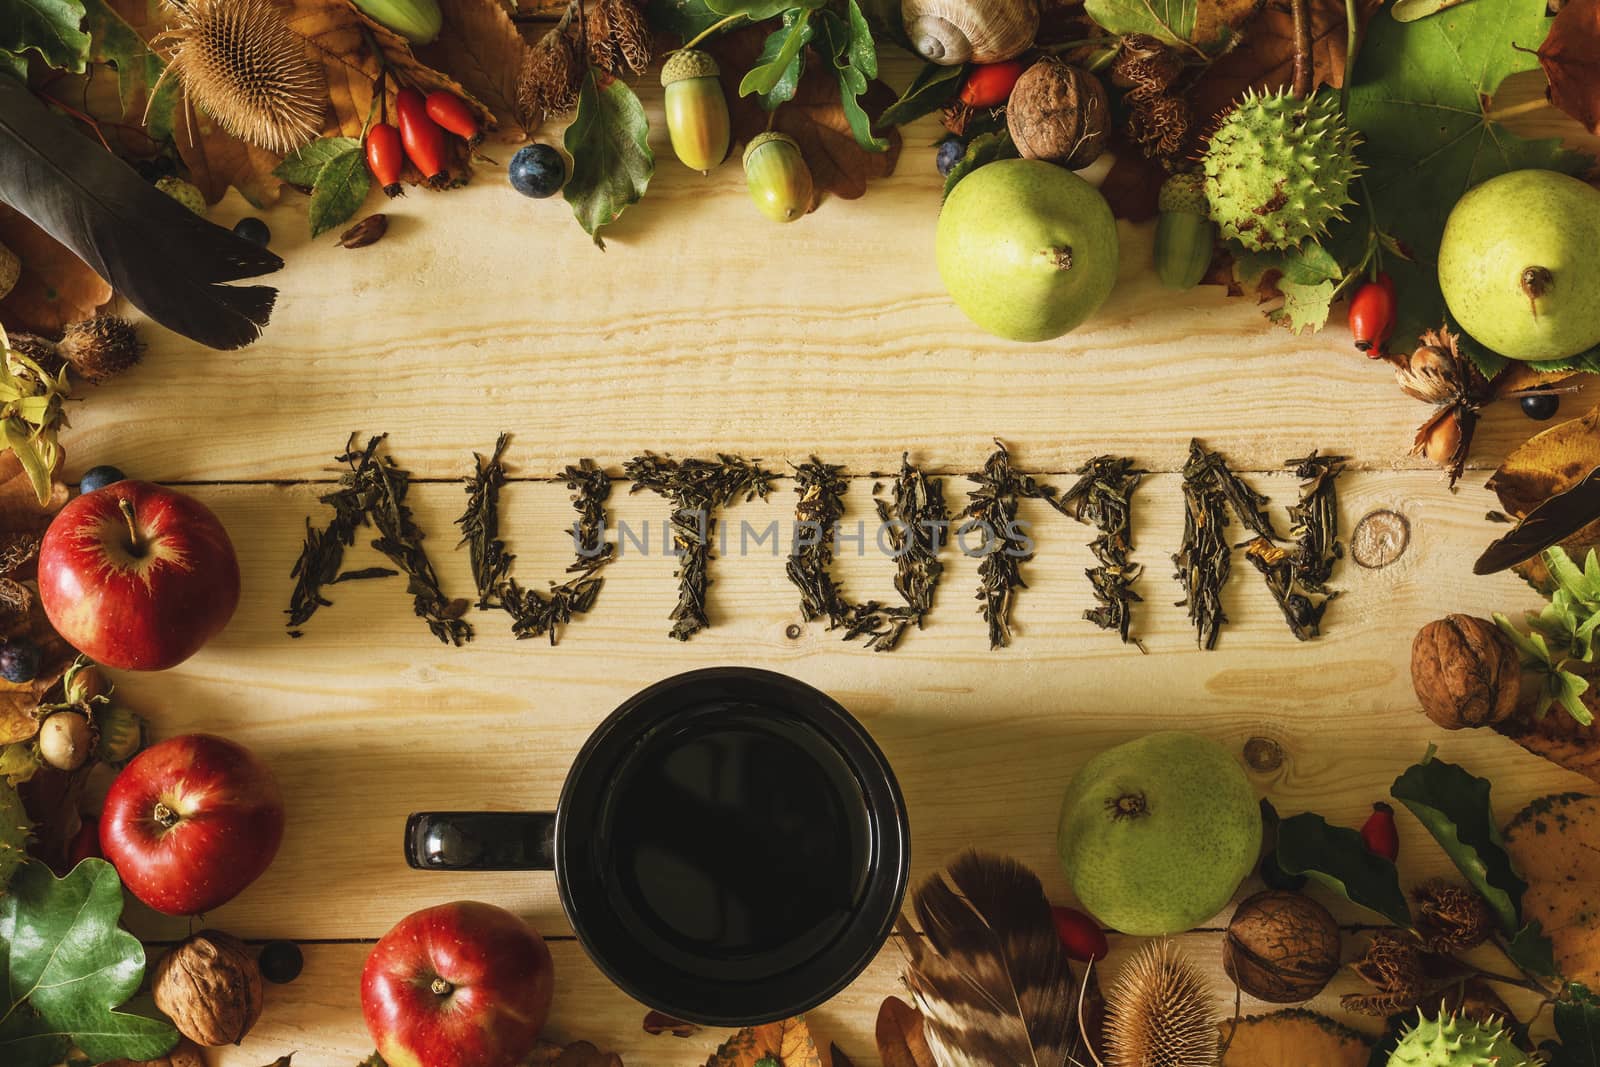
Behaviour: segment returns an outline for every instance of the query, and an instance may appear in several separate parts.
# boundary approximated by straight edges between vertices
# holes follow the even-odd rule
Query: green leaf
[[[113,1010],[137,992],[145,969],[145,953],[137,938],[117,926],[123,905],[122,887],[114,868],[102,859],[83,860],[65,879],[55,879],[43,864],[30,861],[16,873],[7,896],[0,898],[0,944],[6,951],[0,966],[8,1009],[0,1027],[0,1059],[10,1067],[41,1067],[55,1061],[68,1043],[81,1049],[93,1063],[114,1059],[148,1060],[163,1055],[177,1044],[179,1033],[165,1021]]]
[[[903,125],[938,110],[955,97],[959,90],[966,67],[925,63],[922,69],[898,100],[887,108],[878,118],[876,125],[881,128]]]
[[[720,16],[744,14],[752,21],[759,21],[776,17],[792,8],[821,8],[827,0],[706,0],[707,6]]]
[[[1177,48],[1193,53],[1214,52],[1224,49],[1237,39],[1237,29],[1223,16],[1202,24],[1200,0],[1086,0],[1084,10],[1093,21],[1109,33],[1119,35],[1138,33],[1147,34]]]
[[[1560,973],[1553,956],[1553,942],[1542,931],[1540,922],[1533,921],[1526,924],[1505,942],[1504,950],[1511,961],[1526,973],[1542,976],[1556,976]]]
[[[350,139],[340,140],[351,140],[350,146],[331,156],[317,175],[312,191],[308,213],[312,236],[316,237],[351,218],[366,200],[371,181],[359,144]]]
[[[784,13],[783,26],[769,35],[755,67],[746,73],[739,87],[740,96],[759,95],[763,107],[768,111],[793,98],[804,70],[804,48],[814,36],[810,10],[797,8]]]
[[[650,0],[645,9],[647,20],[653,28],[678,37],[686,41],[699,35],[721,20],[723,16],[712,10],[704,0]]]
[[[1587,159],[1563,150],[1558,139],[1524,140],[1488,117],[1493,95],[1507,75],[1537,68],[1537,49],[1550,28],[1544,0],[1473,0],[1417,22],[1401,23],[1386,17],[1373,18],[1362,47],[1349,103],[1349,121],[1364,137],[1358,153],[1367,168],[1360,184],[1381,228],[1397,237],[1413,261],[1387,257],[1384,264],[1396,281],[1399,317],[1393,347],[1407,352],[1420,331],[1445,322],[1445,308],[1436,277],[1437,254],[1446,216],[1467,189],[1499,174],[1524,167],[1576,171]],[[1364,232],[1366,208],[1346,208],[1346,213]]]
[[[26,83],[28,73],[28,60],[26,56],[0,49],[0,71]]]
[[[1395,779],[1390,794],[1407,807],[1425,826],[1470,884],[1486,899],[1508,938],[1521,929],[1521,900],[1527,885],[1514,869],[1494,817],[1490,799],[1491,783],[1458,766],[1435,758],[1430,753]]]
[[[1268,313],[1269,320],[1285,325],[1296,334],[1308,328],[1315,332],[1325,325],[1331,313],[1331,305],[1345,272],[1333,255],[1319,243],[1309,240],[1303,246],[1280,251],[1252,252],[1233,242],[1228,246],[1235,255],[1235,277],[1247,289],[1254,289],[1272,272],[1278,272],[1277,287],[1284,297],[1284,305]]]
[[[1292,875],[1303,874],[1339,893],[1351,902],[1383,916],[1400,927],[1411,927],[1411,918],[1405,894],[1400,887],[1397,868],[1393,862],[1368,850],[1360,833],[1354,829],[1330,825],[1320,814],[1303,813],[1280,821],[1278,828],[1277,859],[1284,872]]]
[[[889,142],[872,134],[872,121],[860,104],[858,98],[867,91],[869,83],[877,74],[876,46],[873,42],[870,29],[856,0],[848,0],[848,23],[832,11],[822,11],[818,32],[825,56],[831,58],[840,87],[842,109],[858,145],[865,150],[879,152],[888,150]]]
[[[1445,322],[1458,339],[1458,347],[1484,377],[1491,380],[1511,364],[1510,360],[1486,348],[1464,333],[1456,322],[1447,315]]]
[[[314,187],[325,166],[336,158],[349,152],[360,150],[360,143],[353,138],[337,136],[317,139],[305,145],[288,157],[274,169],[273,174],[286,183],[308,189]]]
[[[1569,983],[1553,1006],[1553,1024],[1561,1045],[1554,1047],[1546,1046],[1549,1067],[1600,1067],[1600,1003],[1585,986],[1579,983]]]
[[[20,55],[29,50],[35,51],[52,67],[78,73],[84,72],[89,56],[90,36],[80,29],[86,10],[80,0],[0,0],[0,50]]]
[[[112,64],[117,72],[120,102],[124,119],[145,120],[150,137],[159,140],[171,138],[178,79],[168,79],[146,107],[145,97],[161,78],[166,63],[146,44],[142,36],[103,0],[82,0],[84,11],[82,28],[92,38],[88,58],[94,62]]]
[[[591,235],[599,248],[605,248],[599,231],[644,196],[654,171],[655,160],[648,143],[648,121],[643,108],[633,91],[621,80],[613,80],[601,88],[592,69],[583,77],[576,117],[566,131],[564,145],[573,162],[572,173],[562,193],[585,231]]]
[[[0,780],[0,895],[3,895],[15,872],[27,859],[24,849],[31,832],[32,824],[12,783]],[[32,745],[24,746],[27,751],[32,752]],[[15,746],[7,746],[6,753]]]
[[[1001,129],[994,132],[977,136],[970,141],[964,155],[951,169],[946,177],[942,196],[947,198],[959,182],[971,172],[988,163],[1002,159],[1017,158],[1019,154],[1007,129]]]

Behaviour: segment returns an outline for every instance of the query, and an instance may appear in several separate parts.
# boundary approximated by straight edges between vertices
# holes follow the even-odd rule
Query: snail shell
[[[1031,46],[1038,32],[1040,17],[1037,0],[901,0],[905,29],[916,51],[930,62],[950,66],[968,62],[991,63],[1013,58]]]

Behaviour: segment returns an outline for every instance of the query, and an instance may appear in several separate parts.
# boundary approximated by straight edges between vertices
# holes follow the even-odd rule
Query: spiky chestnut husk
[[[1210,216],[1225,238],[1236,239],[1253,251],[1289,248],[1326,231],[1329,222],[1344,219],[1342,208],[1352,202],[1348,187],[1361,168],[1353,152],[1360,138],[1343,124],[1334,95],[1325,92],[1300,101],[1286,91],[1274,95],[1249,92],[1239,101],[1212,136],[1202,161]]]
[[[192,0],[169,6],[171,25],[157,41],[170,47],[168,71],[178,77],[187,96],[233,136],[271,152],[288,155],[316,137],[323,127],[329,96],[321,65],[310,58],[305,41],[288,27],[274,0]]]
[[[1514,1044],[1498,1020],[1482,1023],[1453,1015],[1430,1018],[1419,1012],[1418,1023],[1406,1032],[1388,1060],[1388,1067],[1536,1067],[1536,1062]]]
[[[131,323],[117,316],[100,315],[68,326],[61,341],[56,346],[59,354],[88,382],[97,383],[121,373],[139,362],[144,347]]]

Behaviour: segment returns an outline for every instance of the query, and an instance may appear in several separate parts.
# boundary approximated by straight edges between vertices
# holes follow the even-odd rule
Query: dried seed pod
[[[621,73],[626,69],[636,75],[641,74],[649,67],[652,57],[652,34],[643,14],[632,0],[596,0],[588,9],[585,28],[591,64],[613,73]]]
[[[362,219],[341,233],[337,242],[344,248],[351,249],[365,247],[375,243],[383,237],[387,228],[387,216],[382,213],[376,213]]]
[[[229,134],[279,155],[291,153],[319,135],[330,101],[321,66],[308,55],[305,41],[288,28],[274,0],[192,0],[169,6],[170,26],[155,42],[168,47],[168,74],[178,76],[186,96],[220,123]]]
[[[100,315],[68,325],[61,341],[56,345],[59,355],[90,383],[99,383],[125,371],[139,362],[144,346],[131,322],[113,315]]]
[[[917,53],[930,62],[950,66],[972,63],[992,63],[1012,58],[1032,46],[1039,29],[1040,13],[1036,0],[902,0],[902,17],[905,31]]]
[[[25,357],[35,363],[48,374],[55,375],[65,366],[65,359],[61,356],[56,342],[41,336],[24,333],[12,333],[7,337],[11,352]],[[14,374],[18,372],[18,367],[13,360],[11,368]]]
[[[1485,943],[1494,932],[1496,919],[1486,900],[1470,887],[1444,879],[1431,879],[1412,891],[1418,905],[1417,930],[1429,951],[1443,953],[1467,950]]]
[[[1121,39],[1120,45],[1110,68],[1111,81],[1118,87],[1152,95],[1163,92],[1176,80],[1183,67],[1181,58],[1156,38],[1143,34],[1129,34]]]
[[[240,1042],[258,1020],[263,1006],[263,981],[255,959],[240,941],[220,931],[201,931],[176,947],[158,962],[153,979],[153,993],[157,1006],[170,1017],[181,1033],[200,1045],[213,1047]]]
[[[1352,971],[1374,989],[1374,995],[1345,994],[1340,1003],[1348,1010],[1375,1016],[1385,1016],[1416,1006],[1424,990],[1424,973],[1421,946],[1411,933],[1385,928],[1376,932],[1362,957],[1350,965]]]
[[[571,111],[577,105],[578,91],[584,74],[584,66],[573,39],[564,31],[551,31],[525,52],[518,77],[517,92],[517,116],[519,124],[530,131],[538,127],[547,116],[559,116]]]
[[[1147,158],[1170,159],[1181,154],[1188,144],[1193,124],[1192,109],[1185,98],[1163,93],[1150,95],[1131,93],[1128,98],[1130,105],[1126,121],[1128,133]]]
[[[1411,659],[1411,674],[1416,695],[1425,714],[1437,725],[1450,730],[1494,725],[1512,716],[1517,706],[1523,669],[1516,649],[1492,621],[1465,615],[1453,614],[1425,625],[1414,638]]]
[[[1249,995],[1274,1004],[1298,1003],[1316,997],[1334,976],[1340,967],[1340,936],[1337,922],[1322,904],[1300,893],[1271,890],[1253,895],[1238,906],[1225,935],[1223,961],[1226,973]]]
[[[1105,89],[1095,76],[1052,56],[1040,59],[1017,80],[1006,109],[1008,130],[1022,157],[1039,159],[1073,169],[1085,168],[1103,153],[1109,128],[1109,102]]]
[[[1396,381],[1403,391],[1414,398],[1428,403],[1441,404],[1450,402],[1461,395],[1462,385],[1456,362],[1446,350],[1436,345],[1422,345],[1415,349],[1407,360],[1395,368]]]
[[[1123,968],[1107,993],[1105,1032],[1107,1067],[1209,1067],[1217,1060],[1219,1040],[1213,1000],[1208,984],[1192,964],[1169,940],[1151,943]]]

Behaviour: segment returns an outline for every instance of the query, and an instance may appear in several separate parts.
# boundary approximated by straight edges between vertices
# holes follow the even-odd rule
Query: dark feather
[[[1090,1060],[1083,1052],[1077,1019],[1079,987],[1055,930],[1048,901],[1036,875],[1014,860],[969,851],[914,891],[913,910],[925,936],[906,940],[910,960],[904,979],[924,1016],[927,1040],[940,1067],[1056,1067]]]
[[[1532,509],[1514,528],[1490,545],[1474,565],[1474,573],[1478,575],[1493,574],[1516,565],[1563,541],[1600,519],[1600,467],[1597,467],[1572,487],[1545,500]]]
[[[251,343],[268,321],[277,290],[266,286],[233,287],[217,284],[274,272],[284,265],[278,256],[198,216],[139,177],[134,170],[50,110],[17,80],[0,76],[0,197],[95,269],[118,292],[155,321],[212,348],[233,349]]]

